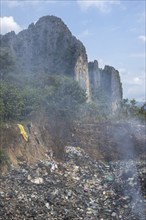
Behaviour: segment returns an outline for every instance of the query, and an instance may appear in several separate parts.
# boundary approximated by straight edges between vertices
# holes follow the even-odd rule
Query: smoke
[[[120,171],[119,178],[120,176],[121,181],[124,181],[125,185],[123,192],[124,196],[128,196],[132,212],[137,216],[137,220],[144,220],[145,218],[144,210],[145,208],[144,199],[142,193],[141,185],[139,175],[138,164],[139,166],[142,162],[143,161],[136,159],[138,158],[138,154],[140,154],[144,153],[146,149],[145,144],[146,138],[145,134],[146,129],[145,125],[140,122],[141,121],[135,119],[131,119],[130,121],[117,124],[117,126],[112,130],[113,134],[113,138],[116,143],[117,151],[119,152],[121,160],[119,163]]]
[[[140,183],[139,174],[137,167],[139,164],[140,166],[140,162],[132,160],[128,160],[126,161],[120,161],[118,162],[119,170],[119,182],[124,186],[123,191],[122,193],[125,199],[125,204],[126,206],[126,201],[128,201],[128,206],[131,207],[131,211],[137,218],[135,219],[140,220],[144,220],[145,218],[144,207],[145,209],[144,199],[141,191],[141,187]],[[127,218],[128,220],[131,215],[130,213],[127,213]]]

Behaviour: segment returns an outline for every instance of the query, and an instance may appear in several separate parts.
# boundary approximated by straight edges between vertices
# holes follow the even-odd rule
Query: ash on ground
[[[19,164],[19,169],[14,168],[6,175],[0,177],[0,220],[84,220],[145,220],[146,215],[145,200],[145,182],[146,178],[145,161],[136,161],[130,160],[105,163],[101,161],[96,161],[86,154],[81,148],[69,146],[65,148],[65,162],[57,162],[52,156],[46,155],[47,157],[46,161],[39,161],[36,165],[28,166],[24,161]]]

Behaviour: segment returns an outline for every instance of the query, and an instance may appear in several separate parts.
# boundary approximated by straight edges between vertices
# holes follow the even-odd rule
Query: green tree
[[[124,116],[125,118],[129,118],[133,117],[131,118],[143,119],[141,120],[145,119],[146,115],[146,103],[144,103],[140,108],[137,104],[136,100],[134,99],[130,100],[126,99],[123,99],[122,104],[122,116]]]
[[[22,99],[20,90],[12,85],[3,81],[1,81],[0,84],[0,116],[1,120],[5,121],[6,120],[13,120],[18,119],[21,115],[21,114],[24,104]]]
[[[38,111],[38,108],[40,112],[41,110],[41,104],[43,101],[43,93],[41,89],[40,88],[36,88],[31,86],[27,86],[23,88],[21,92],[21,97],[23,104],[23,108],[21,114],[22,118],[25,118],[29,116]]]
[[[62,118],[65,120],[75,117],[75,114],[80,105],[86,101],[86,95],[84,91],[80,87],[77,82],[72,79],[62,76],[50,76],[47,82],[43,87],[41,83],[39,86],[34,85],[24,85],[20,87],[14,85],[14,83],[9,83],[3,80],[0,83],[0,113],[1,121],[13,120],[17,120],[24,119],[34,113],[37,113],[37,111],[42,112],[42,114],[46,113],[49,116],[60,119]]]
[[[81,88],[77,82],[70,78],[61,76],[61,77],[58,78],[58,75],[56,78],[55,76],[52,85],[52,87],[53,93],[47,97],[46,101],[47,111],[52,112],[52,114],[55,114],[55,116],[62,117],[70,117],[70,118],[75,115],[76,112],[80,105],[85,102],[87,98],[86,97],[85,91],[82,89]]]
[[[98,110],[98,116],[97,116],[98,118],[102,117],[107,118],[111,111],[111,106],[110,102],[109,98],[110,99],[106,93],[102,88],[98,88],[93,95],[93,101],[97,104],[94,104],[94,109],[96,105],[96,107]]]
[[[146,102],[140,107],[139,112],[139,114],[141,118],[142,119],[146,120]]]
[[[10,52],[9,48],[5,47],[0,47],[0,79],[2,80],[6,78],[9,72],[13,71],[14,69],[15,64],[14,59],[11,53]]]

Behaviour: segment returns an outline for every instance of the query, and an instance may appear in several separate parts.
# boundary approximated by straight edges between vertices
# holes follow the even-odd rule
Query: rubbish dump
[[[144,207],[144,198],[142,189],[139,180],[141,179],[144,188],[144,178],[146,173],[145,166],[145,161],[132,161],[134,160],[111,162],[107,163],[102,161],[96,161],[87,154],[86,154],[84,150],[71,146],[67,146],[65,149],[65,160],[60,162],[58,161],[48,155],[46,161],[39,161],[35,164],[30,166],[25,163],[21,163],[19,169],[12,168],[8,175],[0,176],[0,220],[7,220],[11,219],[22,220],[29,220],[33,219],[38,220],[118,220],[145,220],[146,209]]]

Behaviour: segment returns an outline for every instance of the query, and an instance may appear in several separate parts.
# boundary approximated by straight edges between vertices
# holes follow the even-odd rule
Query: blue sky
[[[146,37],[145,23],[146,23],[146,0],[93,0],[83,1],[76,0],[72,1],[68,0],[64,1],[59,1],[52,0],[48,1],[44,0],[22,1],[21,0],[13,1],[1,0],[1,18],[0,22],[1,26],[1,33],[3,34],[15,29],[16,34],[21,30],[27,28],[30,23],[35,22],[41,17],[45,15],[54,15],[60,17],[76,37],[83,42],[86,48],[89,61],[98,60],[100,67],[104,67],[105,64],[113,66],[120,72],[121,79],[123,86],[124,94],[124,98],[128,98],[130,99],[134,98],[139,101],[143,101],[146,99],[145,92],[146,92],[145,75],[146,68],[145,63]]]

